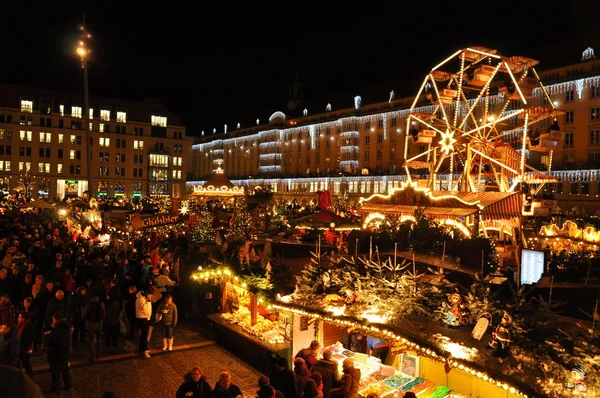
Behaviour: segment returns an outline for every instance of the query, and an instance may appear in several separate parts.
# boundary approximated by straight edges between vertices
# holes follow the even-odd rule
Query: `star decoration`
[[[179,209],[179,213],[182,215],[186,215],[188,213],[188,209],[189,210],[187,205],[184,205],[182,204]]]
[[[457,141],[454,137],[454,131],[447,130],[446,132],[441,134],[441,141],[439,142],[441,146],[441,151],[446,154],[448,154],[454,150],[454,145]]]

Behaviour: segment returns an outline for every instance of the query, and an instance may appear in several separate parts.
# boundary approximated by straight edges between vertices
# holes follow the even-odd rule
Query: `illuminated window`
[[[19,162],[19,170],[20,172],[23,171],[24,167],[24,162]]]
[[[0,171],[3,170],[4,170],[4,161],[0,160]]]
[[[58,134],[58,143],[61,144],[62,144],[64,139],[64,135],[62,134]]]
[[[176,170],[172,170],[172,178],[175,179],[177,175],[177,171]]]
[[[89,111],[89,119],[93,119],[94,115],[93,117],[94,111],[93,113],[93,108],[90,108]]]
[[[99,132],[104,132],[104,125],[105,124],[101,123],[99,125]]]
[[[105,147],[110,147],[110,138],[105,138]]]
[[[99,139],[99,144],[102,148],[104,145],[104,139],[105,138],[101,137]]]
[[[61,116],[64,116],[64,105],[59,105],[59,112]]]
[[[11,161],[5,161],[5,171],[11,171]]]
[[[70,150],[69,154],[69,158],[72,160],[76,159],[75,158],[75,150]]]
[[[177,179],[181,179],[181,170],[178,170],[177,173]]]
[[[62,174],[63,168],[63,164],[57,164],[57,174]]]
[[[20,133],[20,140],[23,141],[25,140],[26,135],[25,131],[21,130]]]
[[[25,100],[21,100],[21,112],[25,112],[32,113],[33,109],[33,101]]]
[[[51,143],[52,139],[52,134],[48,132],[46,134],[46,143]]]
[[[117,120],[115,121],[122,123],[126,123],[126,112],[117,112]]]
[[[72,106],[71,116],[74,117],[78,118],[82,118],[82,108],[78,106]]]
[[[32,131],[27,131],[27,141],[31,142],[32,140]]]
[[[70,142],[71,144],[75,144],[76,142],[76,136],[74,135],[70,135]]]
[[[44,163],[39,163],[38,166],[38,171],[39,173],[43,173],[44,171]]]
[[[103,121],[110,121],[110,111],[108,110],[100,110],[100,119]]]
[[[45,142],[45,134],[44,132],[40,132],[39,135],[40,138],[39,139],[40,142]]]
[[[167,118],[162,116],[158,116],[152,115],[151,118],[151,123],[153,126],[157,126],[166,127],[167,125]]]
[[[134,140],[133,145],[134,149],[138,149],[143,150],[144,144],[144,142],[142,141]]]

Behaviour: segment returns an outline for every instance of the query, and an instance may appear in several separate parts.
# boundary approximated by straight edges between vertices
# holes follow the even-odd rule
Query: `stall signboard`
[[[408,345],[399,341],[394,341],[391,345],[390,350],[390,354],[393,355],[398,355],[403,353],[407,351],[408,347]]]
[[[228,313],[236,312],[239,308],[239,298],[238,293],[234,285],[230,283],[226,283],[225,288],[224,294],[225,296],[223,312]]]
[[[538,282],[545,270],[545,253],[541,251],[523,249],[521,257],[521,271],[520,280],[521,284],[533,284]]]
[[[408,376],[415,377],[419,376],[419,357],[415,355],[405,354],[402,355],[402,359],[400,367],[400,371]]]
[[[293,314],[291,313],[280,311],[278,318],[278,324],[280,333],[286,340],[291,341],[292,337],[293,318]]]
[[[300,319],[300,329],[301,331],[305,331],[309,329],[309,322],[310,318],[307,316],[301,316]]]
[[[137,213],[132,217],[131,223],[134,230],[137,230],[149,227],[155,227],[165,225],[174,224],[180,222],[186,221],[189,219],[189,215],[182,215],[178,213],[173,213],[159,214],[148,216],[143,216]]]

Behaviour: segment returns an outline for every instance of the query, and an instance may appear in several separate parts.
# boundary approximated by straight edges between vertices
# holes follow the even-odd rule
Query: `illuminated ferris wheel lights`
[[[495,115],[492,115],[488,116],[487,120],[489,121],[487,122],[492,122],[496,119]]]
[[[448,129],[446,132],[441,134],[441,141],[439,142],[441,146],[441,152],[445,154],[448,154],[454,150],[454,145],[457,141],[454,137],[454,131],[450,132]]]

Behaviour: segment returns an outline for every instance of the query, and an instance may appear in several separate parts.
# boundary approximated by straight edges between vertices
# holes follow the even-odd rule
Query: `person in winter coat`
[[[287,359],[283,357],[278,357],[273,371],[270,377],[270,385],[282,393],[285,398],[296,398],[296,376],[293,370],[289,369],[289,367]]]
[[[3,398],[43,398],[43,395],[39,385],[34,382],[26,373],[19,369],[6,365],[0,365],[0,385],[5,386],[10,386],[10,389],[6,388],[3,389]]]
[[[346,358],[343,362],[343,372],[344,374],[341,378],[339,382],[339,387],[332,389],[330,392],[331,397],[358,398],[359,383],[361,376],[361,370],[354,367],[354,358]]]
[[[160,318],[160,323],[163,328],[163,346],[162,351],[172,351],[174,338],[173,332],[178,320],[178,313],[176,305],[173,302],[172,296],[166,295],[163,301],[159,306],[156,314],[157,318]]]
[[[88,302],[87,289],[85,285],[77,288],[75,293],[70,300],[70,308],[69,312],[74,330],[73,333],[73,344],[78,347],[80,344],[84,344],[86,338],[85,321],[82,316],[82,312]]]
[[[97,357],[101,355],[101,339],[102,325],[105,315],[105,310],[104,303],[101,303],[98,295],[93,295],[83,309],[82,316],[85,321],[87,336],[88,334],[88,342],[90,357],[90,361],[95,362]]]
[[[120,322],[121,304],[120,295],[115,292],[109,292],[109,299],[106,304],[106,315],[104,321],[104,326],[107,350],[111,355],[117,348],[118,338],[120,331]]]
[[[331,389],[338,385],[339,378],[338,363],[332,359],[332,351],[329,349],[325,349],[323,352],[323,358],[317,361],[313,367],[313,372],[318,372],[322,375],[323,392],[324,398],[330,398],[330,393]]]
[[[300,357],[296,357],[294,361],[294,372],[296,376],[296,392],[297,396],[300,396],[304,390],[305,383],[310,379],[310,372],[304,360]]]
[[[47,305],[46,310],[46,324],[49,325],[52,323],[52,317],[54,313],[59,312],[63,314],[67,314],[67,301],[65,298],[65,293],[61,290],[57,290],[54,298],[50,299]]]
[[[320,373],[316,371],[312,371],[311,374],[310,378],[315,382],[317,388],[318,394],[318,398],[324,398],[323,388],[322,377],[321,373]],[[305,386],[305,390],[306,392],[306,388]]]
[[[309,379],[305,384],[304,388],[300,396],[300,398],[319,398],[320,396],[318,388],[314,380],[313,379]]]
[[[184,376],[184,381],[178,389],[176,393],[176,398],[183,398],[187,397],[200,398],[208,398],[212,390],[210,386],[206,380],[206,378],[198,367],[194,367],[189,373]]]
[[[0,331],[3,335],[2,343],[0,343],[0,364],[12,366],[18,368],[20,361],[19,357],[20,349],[20,343],[17,331],[16,323],[10,322],[0,327]]]
[[[149,322],[152,316],[152,306],[153,290],[148,290],[145,292],[138,292],[136,296],[136,319],[141,332],[139,343],[139,351],[143,354],[145,358],[150,358],[150,355],[148,347],[148,334]]]
[[[265,375],[261,375],[258,380],[259,389],[255,395],[259,398],[284,398],[283,394],[280,391],[273,388],[270,383],[270,379]]]
[[[231,383],[231,375],[227,372],[222,372],[219,377],[219,379],[211,393],[209,398],[231,398],[244,397],[239,387]]]
[[[302,349],[296,354],[295,358],[301,358],[305,361],[307,366],[309,370],[312,370],[312,367],[316,362],[318,358],[318,351],[320,347],[320,342],[317,340],[313,340],[310,344],[310,346]]]
[[[20,359],[21,365],[27,374],[31,377],[33,377],[32,366],[31,368],[30,359],[33,352],[35,332],[33,325],[30,320],[28,312],[21,312],[18,317],[17,332],[20,343]]]
[[[64,385],[64,391],[70,391],[72,387],[72,380],[69,367],[70,353],[70,326],[67,319],[60,313],[54,313],[51,328],[47,333],[47,360],[51,370],[52,376],[52,386],[46,391],[50,393],[60,391],[60,380],[61,374]]]
[[[137,324],[136,311],[136,302],[137,288],[134,284],[128,287],[128,291],[126,295],[124,295],[125,311],[127,319],[128,325],[128,330],[126,338],[129,339],[133,338],[136,330],[139,328]]]

